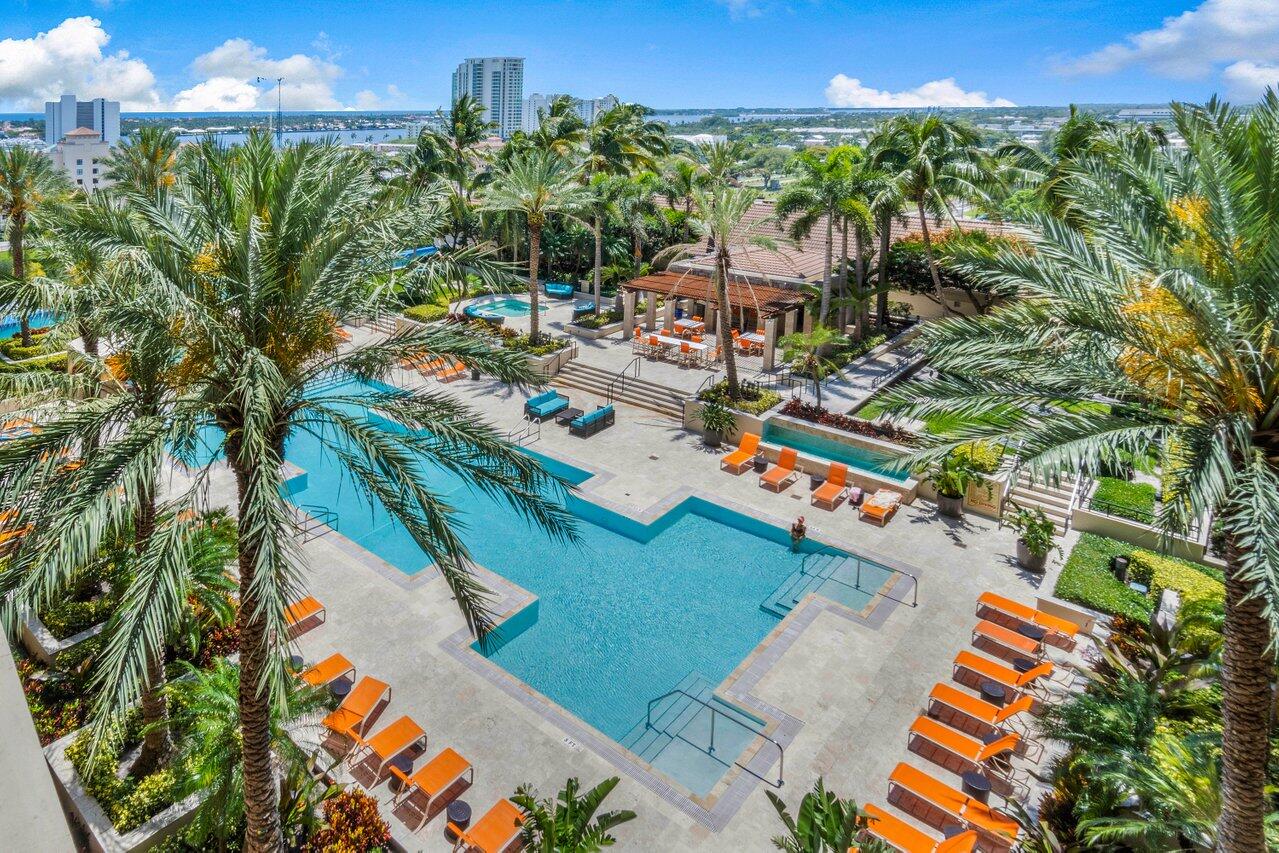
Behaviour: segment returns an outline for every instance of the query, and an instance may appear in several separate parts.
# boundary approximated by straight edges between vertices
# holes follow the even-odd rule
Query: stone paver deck
[[[940,519],[926,502],[904,507],[885,528],[861,522],[846,504],[831,513],[809,506],[806,477],[779,495],[760,489],[752,473],[736,477],[719,471],[719,457],[676,423],[620,404],[615,426],[584,440],[547,421],[533,449],[600,473],[583,485],[585,495],[641,518],[688,493],[703,494],[784,525],[804,514],[812,536],[912,566],[920,577],[919,606],[885,605],[869,618],[852,618],[845,609],[812,596],[791,614],[743,669],[739,687],[756,706],[776,711],[787,746],[783,798],[793,807],[819,776],[844,797],[885,804],[888,774],[900,760],[931,769],[943,780],[948,774],[907,751],[906,733],[934,682],[950,680],[950,661],[969,644],[977,595],[989,589],[1030,602],[1040,586],[1051,590],[1057,561],[1043,579],[1016,570],[1013,533],[975,515],[959,522]],[[340,650],[364,673],[391,682],[395,696],[382,715],[385,722],[409,713],[426,728],[431,742],[417,766],[448,745],[475,764],[475,782],[461,795],[479,815],[522,783],[533,783],[543,796],[552,796],[570,775],[590,785],[612,774],[623,779],[605,807],[634,809],[639,818],[617,830],[620,850],[768,850],[780,826],[761,781],[747,779],[719,798],[724,807],[698,810],[675,804],[680,792],[625,767],[611,741],[551,714],[524,685],[503,685],[480,671],[488,662],[460,651],[465,627],[446,584],[431,570],[410,579],[334,533],[305,544],[307,590],[328,606],[328,620],[296,641],[308,662]],[[517,424],[525,394],[492,382],[463,379],[451,389],[497,425]],[[450,850],[441,813],[414,834],[400,818],[413,816],[407,807],[390,819],[397,842],[410,850]],[[210,484],[210,502],[226,503],[233,492],[229,476],[217,475]],[[498,577],[485,576],[503,597],[519,594]],[[386,802],[392,793],[384,780],[372,790]],[[424,381],[401,373],[401,382]]]

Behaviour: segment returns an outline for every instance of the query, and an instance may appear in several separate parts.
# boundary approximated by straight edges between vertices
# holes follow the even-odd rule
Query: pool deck
[[[793,807],[819,776],[839,795],[885,805],[888,774],[899,761],[915,764],[958,787],[958,779],[907,750],[906,734],[934,682],[949,682],[953,657],[969,646],[977,595],[989,589],[1030,603],[1040,590],[1050,590],[1061,565],[1057,556],[1043,578],[1016,569],[1013,533],[984,518],[940,519],[923,499],[906,507],[884,528],[861,522],[847,504],[830,513],[810,506],[806,476],[779,495],[759,488],[753,473],[733,476],[719,470],[721,452],[704,449],[700,437],[657,415],[620,405],[615,425],[589,438],[578,438],[548,420],[532,449],[598,473],[582,486],[585,496],[641,518],[694,493],[783,525],[804,514],[811,536],[870,556],[885,555],[919,575],[918,607],[888,601],[861,615],[812,595],[789,615],[728,680],[728,693],[773,713],[778,739],[786,743],[784,800]],[[309,565],[306,589],[328,607],[326,622],[299,635],[297,645],[308,662],[340,650],[364,673],[391,683],[394,697],[380,716],[386,722],[408,713],[426,728],[431,741],[415,768],[449,745],[475,765],[475,783],[460,794],[478,816],[521,784],[532,783],[543,797],[554,796],[566,778],[577,775],[588,786],[615,774],[623,778],[604,808],[634,810],[639,818],[615,830],[620,850],[768,850],[781,825],[765,793],[770,786],[741,772],[712,792],[713,801],[696,802],[660,777],[629,762],[611,742],[508,677],[464,647],[470,642],[448,587],[433,570],[410,578],[334,533],[301,546]],[[525,394],[491,381],[462,379],[448,387],[495,425],[518,422]],[[414,833],[404,821],[417,819],[409,806],[388,816],[396,842],[407,850],[449,851],[443,813]],[[219,471],[209,482],[209,503],[228,504],[234,489],[229,474]],[[488,575],[497,597],[511,606],[523,591]],[[393,794],[384,779],[372,791],[386,802]],[[758,758],[760,776],[776,772],[772,759]],[[404,372],[396,381],[424,381]],[[357,344],[369,332],[355,330]]]

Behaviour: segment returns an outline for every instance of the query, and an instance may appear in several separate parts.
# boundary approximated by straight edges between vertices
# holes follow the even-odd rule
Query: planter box
[[[580,326],[570,323],[565,325],[565,329],[568,333],[580,338],[592,340],[603,338],[621,332],[623,328],[622,320],[617,322],[604,325],[597,329]]]
[[[1083,532],[1089,532],[1126,542],[1138,547],[1206,564],[1207,535],[1202,533],[1198,541],[1175,536],[1168,540],[1154,527],[1132,520],[1097,512],[1085,506],[1074,506],[1071,518],[1071,528]]]
[[[735,428],[724,433],[723,438],[725,445],[732,445],[726,449],[736,449],[737,443],[745,432],[751,432],[762,436],[763,428],[763,422],[758,416],[735,410],[729,409],[735,420]],[[704,404],[693,397],[689,397],[684,402],[683,425],[688,430],[701,434],[702,428],[700,413]]]
[[[544,379],[548,379],[556,374],[573,356],[573,347],[568,347],[544,356],[538,356],[526,353],[526,362],[530,371],[536,376]]]
[[[31,613],[25,617],[22,624],[21,639],[24,647],[46,666],[52,666],[57,655],[72,649],[84,642],[98,636],[105,627],[105,621],[62,640],[57,640],[35,613]]]
[[[101,806],[84,789],[73,766],[65,754],[67,748],[84,729],[80,729],[45,747],[44,754],[53,776],[60,800],[73,818],[86,832],[89,849],[95,853],[129,853],[147,850],[172,836],[191,822],[200,799],[198,793],[170,806],[140,826],[126,833],[118,832]]]

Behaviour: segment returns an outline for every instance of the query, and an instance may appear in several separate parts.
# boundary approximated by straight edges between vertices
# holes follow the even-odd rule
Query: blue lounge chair
[[[611,404],[599,408],[589,413],[581,415],[570,422],[570,433],[585,436],[589,436],[613,424],[615,419],[615,411]]]
[[[569,397],[560,395],[555,389],[526,400],[524,410],[526,417],[542,420],[553,415],[569,406]]]
[[[559,282],[546,282],[544,285],[544,291],[548,297],[554,297],[564,299],[569,299],[573,297],[575,293],[575,287],[569,283]]]

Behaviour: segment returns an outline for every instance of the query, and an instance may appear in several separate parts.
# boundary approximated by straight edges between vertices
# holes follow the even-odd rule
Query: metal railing
[[[336,512],[322,505],[310,504],[296,505],[296,515],[295,522],[297,529],[297,534],[303,543],[319,537],[338,528],[339,518]]]
[[[852,588],[865,592],[860,586],[863,561],[861,557],[836,550],[827,546],[822,546],[819,550],[805,555],[801,562],[800,575],[807,575],[810,560],[820,556],[832,557],[838,559],[856,561],[856,570],[855,581]],[[910,579],[912,597],[911,601],[907,602],[882,593],[878,590],[873,590],[874,594],[914,607],[918,607],[918,580],[916,576],[909,572],[871,561],[875,567],[886,570],[894,574],[904,576]],[[844,586],[850,585],[833,577],[827,576],[822,579]]]
[[[644,356],[635,356],[627,365],[615,375],[606,388],[606,400],[610,403],[614,402],[621,393],[625,391],[626,381],[633,368],[634,378],[638,380]]]
[[[675,695],[681,695],[709,710],[711,715],[709,754],[713,755],[715,750],[716,718],[721,715],[747,731],[762,738],[776,747],[779,753],[778,766],[778,776],[775,783],[755,773],[736,759],[732,760],[734,765],[778,789],[784,785],[784,747],[777,741],[768,735],[754,729],[727,713],[717,708],[681,688],[677,687],[649,701],[647,706],[645,726],[646,730],[653,729],[651,716],[654,705]],[[681,738],[696,747],[697,745]]]
[[[512,428],[506,433],[506,442],[518,446],[522,446],[526,443],[530,443],[540,440],[540,431],[541,421],[536,418],[526,418],[523,424]]]

